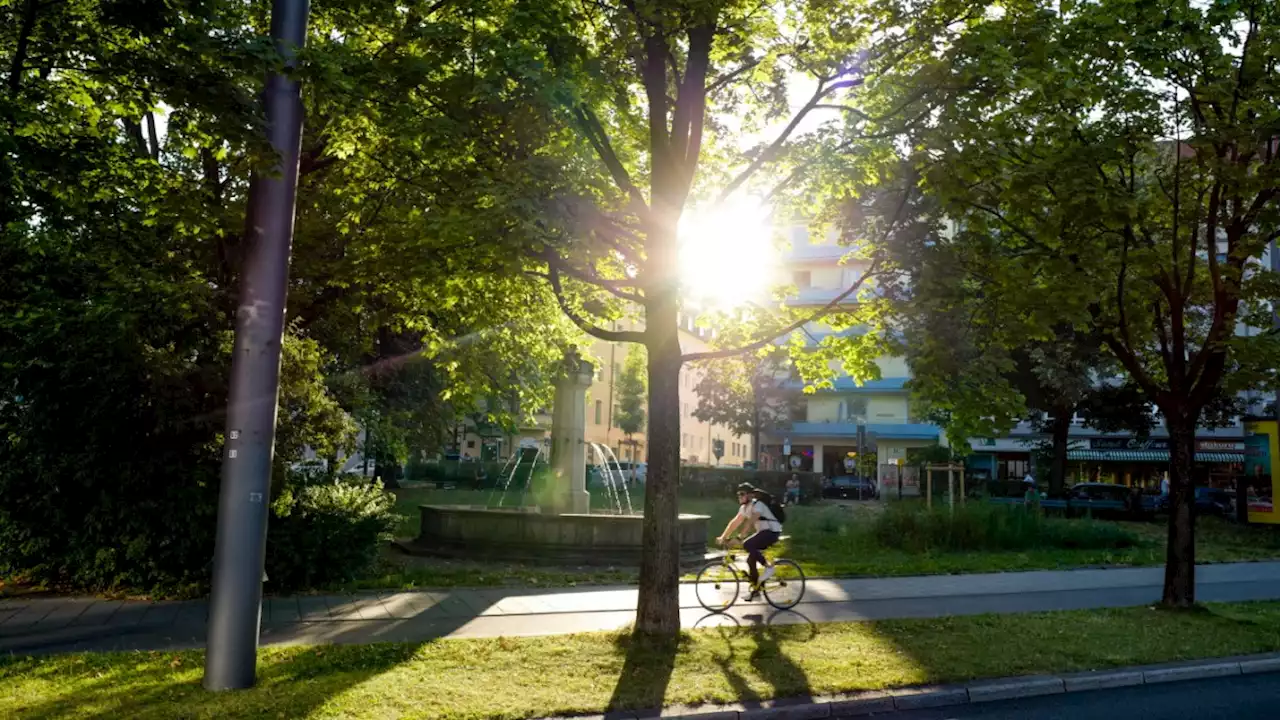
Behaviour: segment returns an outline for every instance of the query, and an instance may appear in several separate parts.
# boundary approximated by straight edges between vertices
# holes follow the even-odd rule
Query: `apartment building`
[[[590,350],[597,364],[597,374],[587,394],[587,418],[586,441],[611,447],[621,461],[647,462],[647,430],[628,438],[617,426],[615,418],[619,404],[617,382],[625,367],[628,354],[634,350],[635,345],[597,341]],[[697,385],[702,375],[696,368],[683,367],[678,378],[680,395],[681,421],[680,455],[682,462],[690,464],[740,466],[752,457],[749,435],[736,435],[727,427],[698,420],[693,414],[698,405]],[[709,349],[707,330],[694,326],[694,317],[679,315],[681,347],[686,352],[696,352]],[[718,459],[713,456],[717,439],[723,442],[723,456]]]
[[[800,379],[786,379],[783,386],[795,391],[791,422],[762,433],[761,466],[781,469],[787,467],[834,476],[846,474],[858,453],[875,453],[881,476],[893,474],[910,448],[926,447],[946,440],[938,427],[912,417],[907,387],[910,371],[904,358],[886,356],[877,360],[881,378],[858,385],[848,376],[837,377],[832,388],[805,395]],[[850,287],[867,269],[867,262],[854,259],[842,261],[850,250],[839,243],[835,231],[821,238],[811,238],[804,226],[789,229],[788,246],[782,257],[784,279],[796,288],[796,294],[787,301],[790,306],[820,308]],[[821,323],[814,323],[803,330],[806,343],[814,345],[834,330]]]

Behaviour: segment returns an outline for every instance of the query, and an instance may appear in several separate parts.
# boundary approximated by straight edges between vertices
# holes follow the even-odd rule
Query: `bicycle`
[[[727,551],[721,558],[707,563],[699,570],[695,578],[695,593],[701,606],[711,612],[724,612],[737,601],[745,573],[736,567],[734,554]],[[806,588],[804,575],[798,564],[790,560],[779,558],[772,563],[775,570],[773,577],[763,583],[748,587],[753,591],[760,590],[770,605],[781,610],[790,609],[800,602]]]

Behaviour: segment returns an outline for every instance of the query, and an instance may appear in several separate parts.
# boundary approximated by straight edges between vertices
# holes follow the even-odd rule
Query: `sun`
[[[766,299],[778,255],[772,243],[772,228],[769,209],[750,199],[738,199],[704,209],[695,209],[685,213],[679,225],[680,259],[682,294],[686,301],[718,309],[729,309]]]

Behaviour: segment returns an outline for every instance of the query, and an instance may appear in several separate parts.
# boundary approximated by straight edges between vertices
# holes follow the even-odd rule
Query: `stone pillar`
[[[590,499],[586,487],[586,451],[585,438],[586,416],[586,393],[594,376],[594,367],[572,351],[565,357],[560,378],[556,382],[551,431],[551,464],[555,479],[554,494],[554,510],[558,513],[589,513]]]
[[[820,474],[824,472],[824,459],[823,455],[824,451],[824,445],[815,443],[813,446],[813,472]]]

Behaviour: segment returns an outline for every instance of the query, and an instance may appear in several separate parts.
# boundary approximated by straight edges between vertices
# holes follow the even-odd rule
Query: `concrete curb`
[[[862,692],[826,697],[801,697],[726,705],[678,706],[657,710],[623,711],[571,718],[549,718],[544,720],[812,720],[860,717],[889,712],[942,707],[1143,685],[1280,671],[1280,652],[1254,655],[1050,676],[1027,676],[984,680],[962,685],[924,686]]]

